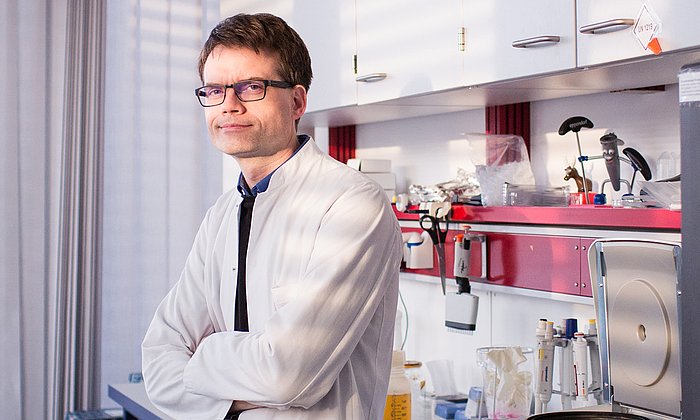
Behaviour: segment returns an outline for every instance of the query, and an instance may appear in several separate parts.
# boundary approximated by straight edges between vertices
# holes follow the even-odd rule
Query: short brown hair
[[[255,51],[258,55],[262,51],[268,53],[276,54],[279,60],[279,74],[286,81],[303,86],[308,93],[312,77],[311,59],[307,48],[300,36],[283,19],[266,13],[258,14],[239,14],[227,18],[220,22],[211,32],[200,53],[198,69],[200,78],[204,83],[203,74],[205,62],[213,50],[220,45],[227,47],[242,47]]]

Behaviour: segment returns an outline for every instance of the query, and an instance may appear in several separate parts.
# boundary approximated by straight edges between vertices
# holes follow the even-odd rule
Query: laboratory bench
[[[492,206],[488,207],[465,205],[453,205],[449,218],[449,222],[460,223],[540,225],[545,226],[599,228],[613,228],[617,230],[638,230],[680,232],[681,224],[681,212],[659,208],[636,208],[593,205],[581,205],[565,207],[505,206]],[[394,205],[394,210],[399,220],[416,220],[420,219],[420,214],[407,212],[399,212]]]
[[[472,242],[470,261],[470,281],[487,285],[503,286],[517,290],[537,291],[584,297],[592,297],[588,258],[588,249],[595,240],[601,238],[612,238],[642,239],[681,242],[681,212],[656,208],[622,208],[607,206],[584,205],[565,207],[524,207],[510,206],[486,207],[462,205],[454,205],[446,222],[441,223],[441,229],[448,229],[445,245],[446,278],[454,279],[454,240],[457,235],[464,232],[464,225],[468,225],[470,233],[486,236],[485,243]],[[418,222],[421,214],[400,212],[394,208],[403,233],[423,232]],[[433,255],[432,268],[401,268],[404,273],[426,276],[439,282],[439,268],[437,255]],[[487,268],[482,268],[482,260]]]

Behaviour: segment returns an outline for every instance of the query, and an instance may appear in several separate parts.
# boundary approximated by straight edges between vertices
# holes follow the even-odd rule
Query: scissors
[[[437,252],[440,276],[443,295],[446,295],[446,273],[445,250],[445,244],[447,233],[447,227],[445,230],[441,230],[439,221],[436,217],[429,215],[423,215],[419,220],[420,227],[430,235]]]

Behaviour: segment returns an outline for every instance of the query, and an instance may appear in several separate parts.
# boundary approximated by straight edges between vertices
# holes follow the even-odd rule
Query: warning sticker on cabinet
[[[651,7],[651,6],[645,3],[642,7],[635,21],[633,33],[635,37],[645,51],[650,51],[653,53],[658,55],[661,51],[661,47],[658,40],[658,36],[661,31],[661,21]]]

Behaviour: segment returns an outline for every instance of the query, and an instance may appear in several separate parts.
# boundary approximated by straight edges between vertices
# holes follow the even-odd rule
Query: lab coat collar
[[[323,155],[328,156],[323,153],[315,142],[311,137],[304,135],[306,139],[295,154],[276,170],[272,174],[266,191],[269,193],[282,189],[289,181],[291,177],[305,176],[309,169],[304,166],[311,164],[316,160],[312,156]]]
[[[240,172],[237,186],[238,192],[243,196],[256,196],[260,193],[267,191],[271,179],[274,173],[297,154],[310,139],[310,136],[303,134],[301,135],[297,135],[297,138],[299,145],[291,156],[277,168],[261,180],[252,188],[250,188],[244,178],[242,173]]]

